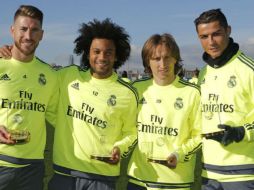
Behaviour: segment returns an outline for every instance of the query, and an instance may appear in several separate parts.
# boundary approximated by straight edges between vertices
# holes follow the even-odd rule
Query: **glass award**
[[[102,135],[95,136],[93,139],[93,150],[91,156],[90,154],[90,158],[96,160],[106,162],[110,162],[111,157],[111,153],[112,147],[109,143],[109,141],[106,135],[102,134]]]
[[[168,152],[169,152],[165,141],[163,137],[159,137],[153,142],[149,142],[152,143],[148,146],[150,146],[149,151],[147,158],[147,160],[148,162],[160,164],[168,166],[167,165],[167,160]]]

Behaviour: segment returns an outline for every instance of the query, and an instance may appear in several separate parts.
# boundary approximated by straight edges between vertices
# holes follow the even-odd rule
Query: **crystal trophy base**
[[[147,158],[148,163],[149,162],[156,163],[164,165],[167,165],[167,160],[163,159],[165,160],[157,158],[156,158]]]
[[[207,133],[201,134],[202,137],[206,138],[210,138],[214,136],[221,135],[223,135],[225,131],[223,130],[221,131],[219,131]]]
[[[96,160],[106,162],[110,162],[111,160],[111,156],[110,155],[106,156],[108,155],[91,155],[90,158]]]
[[[30,135],[29,131],[21,130],[12,130],[14,131],[9,131],[10,135],[10,139],[14,141],[16,145],[17,144],[21,144],[28,143],[30,140]]]
[[[171,165],[168,161],[168,160],[156,158],[147,158],[147,161],[153,163],[160,164],[165,166],[171,169],[174,169],[176,166],[175,165]]]

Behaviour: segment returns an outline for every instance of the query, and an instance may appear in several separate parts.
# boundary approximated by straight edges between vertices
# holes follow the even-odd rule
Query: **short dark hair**
[[[31,5],[21,5],[17,10],[15,13],[14,17],[14,21],[20,16],[24,16],[31,17],[31,18],[39,20],[42,26],[43,20],[43,14],[41,10],[36,7],[35,7]]]
[[[213,9],[206,11],[200,14],[200,16],[194,20],[195,25],[196,27],[196,31],[199,24],[204,24],[216,21],[219,21],[220,26],[221,26],[226,29],[227,29],[228,25],[228,24],[227,20],[225,16],[221,10],[222,9]]]
[[[152,72],[149,65],[149,62],[157,46],[161,44],[165,45],[171,52],[172,58],[173,56],[176,60],[175,69],[175,74],[179,74],[178,73],[183,65],[180,63],[182,61],[180,53],[180,50],[175,40],[171,34],[165,33],[161,35],[159,34],[155,34],[150,37],[145,43],[142,49],[142,57],[143,65],[145,69],[145,72],[152,74]]]
[[[108,18],[104,19],[106,20],[100,21],[96,19],[86,24],[87,23],[82,24],[80,29],[79,30],[80,35],[79,37],[75,39],[74,43],[76,43],[75,47],[74,52],[78,55],[82,54],[81,62],[81,66],[86,69],[90,68],[89,60],[88,58],[90,50],[90,47],[92,42],[94,38],[111,40],[113,41],[116,48],[116,57],[117,59],[114,64],[113,69],[117,69],[124,64],[125,61],[129,58],[130,54],[130,49],[131,51],[129,40],[129,36],[126,32],[124,28],[119,26],[114,23]]]

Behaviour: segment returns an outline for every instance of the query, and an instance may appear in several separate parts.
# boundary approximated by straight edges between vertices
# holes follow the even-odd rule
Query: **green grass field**
[[[44,186],[44,190],[47,190],[47,185],[49,181],[53,174],[52,163],[52,148],[53,142],[54,130],[52,126],[47,125],[47,142],[45,150],[45,171]],[[126,189],[127,179],[126,172],[128,161],[128,159],[123,159],[121,162],[121,175],[117,183],[117,190],[124,190]],[[197,165],[195,173],[195,182],[192,188],[192,190],[200,190],[200,174],[201,168],[200,164],[197,164]],[[200,151],[197,155],[197,163],[200,163]]]

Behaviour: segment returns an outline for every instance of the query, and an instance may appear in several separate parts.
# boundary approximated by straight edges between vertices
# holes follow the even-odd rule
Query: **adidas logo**
[[[70,86],[73,87],[75,89],[79,90],[79,83],[77,82],[78,83],[74,83]]]
[[[1,76],[0,79],[1,80],[6,80],[4,81],[11,80],[7,74],[5,74]]]

